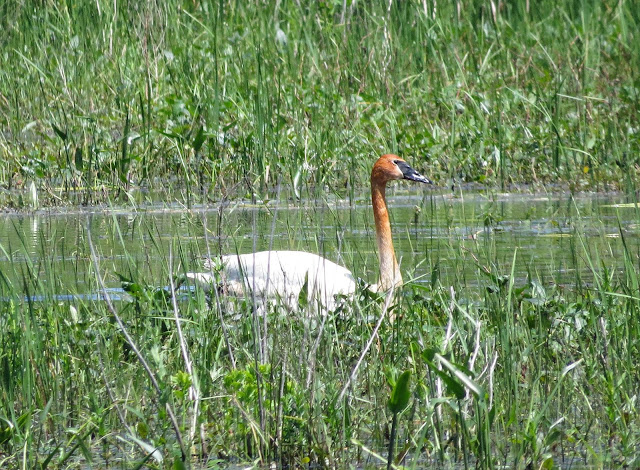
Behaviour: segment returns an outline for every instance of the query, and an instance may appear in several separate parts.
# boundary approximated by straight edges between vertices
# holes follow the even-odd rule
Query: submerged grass
[[[279,184],[314,197],[329,189],[350,195],[366,181],[372,158],[390,150],[407,157],[437,181],[474,182],[505,187],[520,184],[562,182],[572,188],[635,188],[640,152],[638,134],[638,12],[634,1],[538,2],[534,8],[526,2],[461,1],[438,3],[429,1],[377,2],[197,2],[177,0],[135,3],[100,0],[93,2],[7,2],[2,7],[0,41],[0,187],[6,190],[32,188],[31,194],[3,192],[0,206],[19,206],[41,205],[145,199],[149,192],[188,203],[207,198],[263,196]]]
[[[49,263],[58,237],[41,237],[38,254],[30,256],[27,239],[18,247],[1,247],[7,256],[24,257],[24,272],[4,273],[0,280],[0,359],[2,366],[0,393],[0,465],[4,468],[141,468],[218,468],[240,463],[283,466],[370,467],[384,465],[391,438],[395,437],[394,461],[412,469],[435,465],[445,468],[556,468],[588,465],[597,468],[637,467],[640,426],[637,395],[640,336],[637,251],[627,240],[629,232],[621,227],[617,238],[586,231],[577,208],[567,206],[569,236],[562,241],[575,256],[568,266],[576,275],[569,284],[556,265],[542,268],[517,249],[497,250],[495,233],[488,228],[473,238],[454,233],[438,240],[448,248],[438,252],[444,259],[431,259],[430,283],[411,282],[387,302],[364,292],[337,313],[317,318],[308,305],[295,317],[276,305],[266,317],[255,316],[252,299],[206,298],[203,293],[178,291],[175,304],[171,289],[154,287],[199,264],[200,257],[219,250],[212,235],[205,251],[192,241],[209,225],[214,232],[217,224],[198,217],[179,227],[180,237],[162,239],[150,218],[139,224],[115,215],[110,224],[87,219],[84,237],[103,238],[93,257],[87,244],[78,244],[77,262],[90,267],[88,274],[81,274],[81,286],[106,295],[122,297],[122,293],[101,289],[99,279],[122,280],[130,299],[114,303],[113,310],[102,301],[78,295],[71,303],[57,300],[60,265]],[[408,408],[391,394],[401,377],[410,374]],[[624,263],[606,256],[612,250],[624,252]],[[343,251],[357,259],[358,247],[346,246]],[[133,256],[127,248],[136,244],[145,247]],[[463,226],[470,227],[482,219],[475,214]],[[421,205],[426,213],[434,200],[425,200]],[[309,229],[299,225],[294,239]],[[149,256],[167,261],[150,264]]]

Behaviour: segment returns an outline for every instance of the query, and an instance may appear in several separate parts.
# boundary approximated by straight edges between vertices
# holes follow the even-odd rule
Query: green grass
[[[390,2],[339,2],[207,2],[177,1],[136,4],[98,0],[94,2],[16,2],[1,6],[0,103],[0,188],[21,190],[34,182],[41,205],[158,199],[194,203],[206,198],[263,196],[280,184],[316,197],[327,187],[340,192],[365,185],[372,160],[382,152],[398,152],[443,185],[452,180],[512,188],[516,185],[553,183],[576,189],[635,189],[639,150],[637,104],[639,89],[638,14],[633,1],[542,2],[527,10],[525,2]],[[29,205],[19,193],[4,192],[0,205],[11,207]]]
[[[168,468],[183,459],[194,468],[218,468],[241,462],[303,467],[306,463],[340,467],[384,465],[394,420],[397,438],[394,455],[406,455],[408,468],[422,468],[429,463],[447,468],[548,468],[584,464],[599,468],[636,467],[640,427],[635,390],[640,386],[637,370],[640,348],[637,243],[625,227],[615,239],[597,225],[598,210],[587,205],[588,219],[570,202],[562,207],[550,204],[571,231],[560,240],[571,256],[542,266],[525,255],[526,250],[500,247],[495,233],[489,230],[470,240],[453,231],[486,221],[482,213],[461,214],[459,208],[441,208],[430,219],[454,210],[456,215],[434,241],[445,246],[430,253],[430,284],[410,283],[391,303],[372,342],[373,331],[384,310],[382,300],[363,295],[339,314],[320,319],[313,317],[310,306],[294,317],[276,306],[266,318],[255,316],[250,299],[205,298],[200,291],[179,300],[175,312],[170,293],[152,286],[167,284],[171,276],[200,265],[204,221],[192,214],[169,240],[160,234],[154,218],[87,219],[95,246],[95,259],[86,243],[79,243],[76,257],[62,256],[59,239],[72,236],[73,229],[1,249],[16,260],[0,279],[0,362],[2,366],[0,393],[0,465],[4,468],[140,468]],[[100,292],[99,274],[113,284],[121,275],[132,298],[108,308],[104,301],[79,298],[71,303],[56,300],[69,269],[77,271],[78,292]],[[393,385],[404,370],[411,372],[409,406],[401,411],[390,406]],[[283,214],[293,239],[300,239],[308,227],[291,225]],[[356,261],[362,248],[347,245],[345,249]],[[24,294],[41,296],[39,301],[24,301]],[[576,269],[570,279],[558,269]],[[50,261],[58,255],[72,266]],[[217,240],[211,238],[209,249],[215,253]],[[426,214],[433,201],[421,203]],[[225,243],[242,243],[241,235]]]
[[[184,271],[199,269],[201,256],[219,251],[217,234],[231,237],[221,248],[246,252],[262,241],[237,235],[232,224],[222,229],[212,213],[207,224],[187,211],[168,241],[151,219],[86,219],[91,231],[67,229],[31,241],[17,221],[18,245],[0,247],[4,272],[0,271],[0,468],[138,468],[225,467],[236,463],[291,466],[364,467],[383,465],[394,433],[395,451],[407,467],[556,468],[584,462],[596,468],[638,467],[639,273],[634,232],[622,227],[616,239],[585,223],[574,207],[549,206],[548,213],[534,215],[566,229],[556,240],[570,255],[542,268],[522,250],[497,244],[500,209],[489,194],[483,212],[460,215],[449,206],[436,214],[436,199],[423,199],[416,217],[441,217],[446,227],[427,242],[399,229],[395,239],[407,239],[422,251],[404,266],[427,259],[429,284],[409,283],[393,302],[365,355],[384,304],[363,294],[345,312],[320,319],[293,318],[276,307],[266,318],[256,316],[250,300],[206,299],[200,291],[174,305],[171,293],[157,288]],[[525,2],[371,2],[262,2],[132,2],[3,2],[0,14],[0,208],[19,208],[74,204],[136,205],[159,200],[188,204],[296,195],[321,201],[267,239],[266,243],[340,254],[353,272],[375,272],[364,246],[341,245],[341,230],[359,225],[333,213],[332,194],[362,202],[371,163],[380,152],[397,152],[440,184],[472,182],[507,190],[526,185],[635,192],[640,151],[638,108],[638,9],[632,1],[540,2],[527,11]],[[111,285],[123,281],[132,297],[109,308],[104,301],[80,297],[73,304],[56,300],[73,278],[71,293],[99,292],[102,275]],[[394,385],[406,370],[411,372],[409,407],[400,411],[388,405]],[[262,228],[258,216],[276,219],[271,209],[234,218],[221,211],[221,221]],[[60,237],[78,237],[74,253],[65,253]],[[478,239],[461,239],[461,228],[477,228]],[[87,243],[89,235],[97,247],[93,256]],[[287,41],[277,41],[279,27]]]

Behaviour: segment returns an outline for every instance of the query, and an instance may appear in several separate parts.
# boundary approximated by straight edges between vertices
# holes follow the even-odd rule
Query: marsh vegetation
[[[203,2],[183,1],[120,3],[101,1],[68,3],[22,1],[2,6],[0,70],[1,180],[3,189],[28,188],[33,182],[43,204],[133,202],[138,188],[186,203],[224,197],[264,197],[280,183],[315,196],[330,192],[356,191],[367,182],[372,159],[384,152],[398,153],[441,184],[473,182],[506,188],[521,184],[563,184],[574,189],[634,189],[639,156],[638,78],[638,10],[633,2],[544,2],[530,8],[527,2],[460,1],[443,4],[428,1],[378,2]],[[4,191],[2,205],[19,206],[28,202]]]
[[[277,465],[290,468],[370,468],[391,464],[414,468],[633,468],[639,466],[640,212],[635,204],[639,152],[638,11],[634,2],[513,2],[471,1],[295,2],[97,2],[17,2],[0,5],[0,205],[7,211],[0,219],[0,468],[217,468]],[[324,317],[301,299],[297,316],[276,302],[260,317],[251,297],[224,298],[176,284],[182,274],[200,269],[203,256],[268,249],[295,249],[318,253],[351,269],[367,282],[376,282],[377,264],[367,185],[372,162],[382,152],[397,152],[440,186],[415,193],[399,186],[390,191],[395,245],[406,285],[386,299],[363,290]]]
[[[1,264],[3,395],[3,463],[16,466],[22,458],[31,464],[132,467],[141,463],[162,468],[182,454],[178,431],[188,460],[196,466],[213,467],[250,461],[299,466],[308,463],[332,466],[373,465],[388,446],[392,412],[387,407],[395,377],[410,370],[410,406],[398,416],[397,455],[408,457],[404,464],[418,468],[425,464],[524,467],[531,464],[569,467],[578,463],[606,467],[635,463],[637,431],[636,405],[637,295],[638,212],[621,198],[513,197],[470,194],[460,197],[428,193],[421,196],[397,194],[391,198],[398,237],[397,251],[410,281],[386,308],[390,321],[383,316],[384,300],[364,292],[331,315],[319,318],[308,304],[295,317],[275,303],[266,317],[255,317],[250,298],[206,298],[200,290],[179,289],[173,297],[169,286],[172,277],[198,267],[209,252],[291,247],[322,253],[351,267],[369,281],[375,281],[377,260],[368,204],[350,205],[347,201],[301,202],[294,209],[288,206],[201,207],[192,211],[161,209],[132,213],[18,215],[5,218],[0,233],[3,254]],[[154,389],[129,340],[149,365],[158,387]],[[165,407],[171,406],[178,425],[174,429]],[[112,312],[99,293],[106,293],[114,303]],[[128,341],[113,314],[119,316],[129,335]]]

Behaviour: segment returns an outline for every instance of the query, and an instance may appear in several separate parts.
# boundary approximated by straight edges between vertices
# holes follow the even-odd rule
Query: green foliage
[[[572,188],[633,186],[639,163],[637,95],[639,91],[638,19],[632,2],[537,3],[535,8],[521,3],[493,5],[475,1],[440,4],[419,1],[327,2],[306,5],[281,1],[221,3],[174,0],[155,5],[99,0],[95,2],[25,2],[3,11],[0,62],[1,131],[0,188],[26,190],[33,181],[43,204],[144,201],[144,188],[164,198],[192,204],[211,195],[262,196],[282,183],[298,195],[318,195],[324,186],[357,188],[366,182],[371,160],[382,151],[393,151],[408,157],[435,181],[476,182],[488,185],[563,182]],[[3,195],[0,206],[28,205],[27,201],[10,193]]]
[[[640,433],[634,392],[639,386],[635,369],[639,357],[637,270],[627,229],[624,238],[594,237],[587,242],[578,234],[556,240],[574,253],[571,288],[555,266],[522,263],[523,249],[494,250],[501,231],[485,231],[482,240],[454,239],[447,241],[438,268],[427,272],[432,284],[410,283],[393,304],[394,322],[384,322],[343,402],[335,403],[370,334],[383,302],[375,295],[359,295],[326,317],[312,317],[313,306],[300,299],[295,317],[280,306],[265,309],[266,317],[253,317],[251,298],[219,299],[180,289],[177,301],[183,337],[192,362],[188,373],[177,330],[170,291],[147,285],[147,278],[158,284],[170,277],[168,266],[146,264],[149,255],[164,261],[167,247],[148,230],[126,229],[115,222],[105,229],[104,251],[123,251],[105,271],[112,283],[123,287],[114,294],[115,306],[159,382],[159,395],[151,391],[149,379],[101,299],[75,296],[71,304],[54,299],[62,272],[48,260],[59,251],[45,236],[38,254],[10,266],[26,266],[22,274],[3,271],[0,342],[1,381],[0,447],[9,469],[25,456],[28,465],[57,469],[78,461],[98,466],[115,458],[127,460],[132,467],[148,465],[182,465],[182,456],[165,406],[173,408],[182,436],[193,451],[190,464],[207,461],[222,467],[236,461],[274,461],[284,465],[359,462],[389,446],[388,462],[410,466],[426,459],[491,469],[500,465],[518,468],[559,466],[569,458],[596,465],[614,461],[633,466]],[[190,239],[181,233],[174,251],[185,267],[201,260]],[[621,257],[599,258],[600,243]],[[123,440],[132,444],[115,456],[112,449]],[[140,260],[126,248],[142,244]],[[471,219],[482,228],[485,210]],[[1,248],[7,259],[23,251]],[[78,277],[79,285],[91,284],[92,275]],[[591,270],[593,282],[585,282],[584,266]],[[570,226],[581,226],[581,217],[571,217]],[[559,277],[550,283],[546,271]],[[23,295],[37,296],[25,303]]]
[[[389,410],[395,414],[402,412],[407,407],[411,395],[410,388],[411,371],[406,369],[398,378],[393,387],[388,403]]]

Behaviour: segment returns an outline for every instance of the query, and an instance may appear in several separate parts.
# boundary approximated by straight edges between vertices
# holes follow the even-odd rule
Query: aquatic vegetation
[[[473,182],[509,188],[524,184],[562,183],[571,189],[635,189],[640,155],[638,108],[638,18],[633,2],[587,1],[569,5],[546,0],[534,8],[526,3],[387,1],[365,2],[225,2],[217,4],[179,0],[144,5],[99,0],[87,3],[26,2],[3,11],[0,38],[4,47],[0,59],[0,189],[21,189],[21,193],[2,193],[1,207],[31,207],[30,188],[35,185],[39,205],[145,201],[149,193],[188,204],[224,197],[265,197],[280,184],[294,189],[299,196],[321,196],[325,188],[348,194],[366,184],[371,157],[389,151],[404,157],[439,183]]]
[[[0,461],[5,468],[126,465],[165,468],[178,462],[204,468],[254,462],[279,465],[384,466],[390,453],[395,464],[422,469],[426,463],[447,467],[514,468],[567,466],[581,464],[605,467],[636,464],[639,433],[636,368],[640,337],[636,224],[633,208],[613,207],[619,200],[549,200],[535,204],[479,198],[472,202],[439,197],[413,199],[404,212],[396,200],[396,224],[411,223],[416,202],[421,208],[421,222],[413,230],[432,230],[435,234],[412,247],[398,242],[399,263],[413,255],[430,260],[405,271],[408,284],[387,300],[362,288],[352,303],[325,317],[315,316],[311,305],[302,305],[296,317],[276,302],[265,316],[258,315],[251,298],[218,298],[199,290],[175,290],[172,278],[191,269],[219,243],[242,245],[245,235],[235,230],[233,238],[204,240],[202,234],[218,232],[217,222],[200,212],[174,214],[164,222],[157,216],[79,216],[77,231],[69,221],[32,235],[16,219],[10,245],[3,243],[0,283],[0,398]],[[375,249],[348,237],[341,251],[355,271],[376,275]],[[330,219],[281,211],[272,233],[286,226],[292,240],[306,240],[308,228],[293,221]],[[224,219],[256,217],[256,210],[222,212],[222,227],[238,226]],[[347,213],[352,221],[364,220],[348,208],[331,214],[337,224]],[[70,255],[66,241],[80,237],[94,244],[73,243],[77,252]],[[494,226],[485,226],[486,213],[496,213]],[[537,234],[568,233],[560,238],[537,238]],[[268,229],[275,211],[264,209]],[[357,236],[361,227],[342,226]],[[319,210],[313,203],[301,212]],[[618,238],[608,237],[618,225]],[[249,246],[258,241],[249,233]]]
[[[164,2],[53,2],[7,2],[0,10],[0,208],[26,210],[0,218],[0,468],[222,468],[235,465],[348,467],[557,468],[584,465],[600,468],[638,468],[639,420],[640,302],[637,184],[640,149],[638,107],[638,8],[629,1],[528,2],[430,1],[219,2],[171,0]],[[297,317],[276,302],[262,315],[251,297],[225,298],[175,286],[172,280],[195,270],[212,254],[282,249],[316,252],[374,283],[377,266],[366,189],[372,159],[385,151],[400,154],[448,191],[408,195],[394,188],[394,241],[406,285],[386,299],[361,288],[329,315],[318,318],[300,296]],[[592,191],[623,190],[620,196],[584,200],[550,195],[547,188]],[[531,199],[508,199],[495,191],[522,187],[541,190]],[[44,213],[52,205],[75,206],[67,212]],[[484,192],[469,194],[466,183],[480,184]]]

